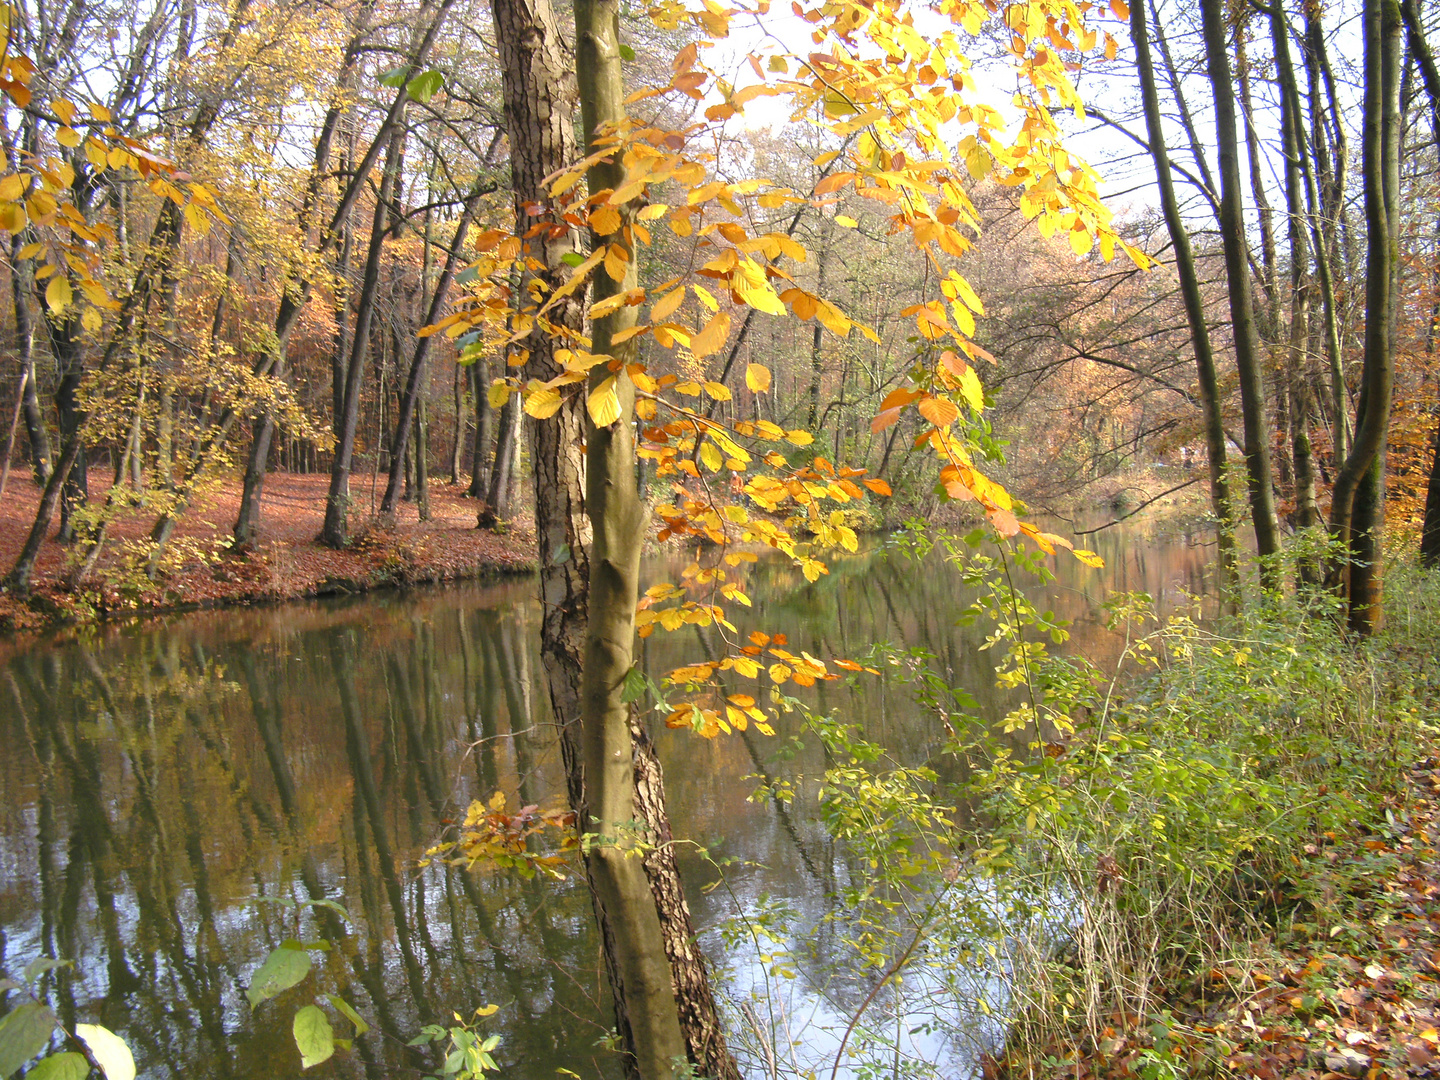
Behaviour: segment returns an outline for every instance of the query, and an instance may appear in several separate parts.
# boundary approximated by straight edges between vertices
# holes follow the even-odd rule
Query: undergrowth
[[[974,719],[974,698],[947,683],[919,651],[880,647],[869,660],[909,686],[918,704],[956,735],[940,760],[905,768],[855,727],[811,715],[807,725],[831,763],[814,788],[825,829],[860,872],[839,884],[813,938],[840,941],[829,963],[802,963],[772,931],[755,952],[787,980],[797,967],[830,972],[817,992],[839,1018],[819,1040],[789,1032],[752,1052],[768,1075],[809,1075],[816,1067],[786,1049],[824,1045],[825,1074],[916,1076],[954,1074],[964,1059],[1016,1076],[1079,1075],[1078,1058],[1126,1053],[1119,1076],[1229,1075],[1234,1045],[1195,1018],[1253,994],[1268,978],[1258,958],[1294,936],[1318,933],[1338,948],[1354,915],[1356,862],[1314,857],[1321,846],[1383,831],[1405,769],[1424,756],[1440,721],[1440,578],[1403,564],[1390,568],[1386,628],[1368,642],[1346,637],[1333,597],[1317,592],[1260,597],[1225,617],[1155,616],[1146,595],[1124,594],[1107,605],[1108,622],[1124,638],[1120,659],[1110,670],[1050,651],[1069,637],[1064,624],[1031,604],[1016,582],[1049,576],[1039,556],[1010,549],[987,555],[979,533],[963,539],[911,538],[922,557],[938,545],[977,594],[967,618],[982,627],[998,680],[1019,702],[997,726]],[[777,1031],[745,1008],[776,1005],[767,997],[740,1004],[758,1044]],[[784,804],[808,785],[799,778],[756,793]],[[756,936],[750,916],[739,917],[734,934]]]

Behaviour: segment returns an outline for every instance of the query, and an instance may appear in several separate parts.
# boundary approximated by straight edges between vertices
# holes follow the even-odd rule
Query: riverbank
[[[1387,628],[1370,643],[1342,639],[1322,616],[1304,617],[1289,601],[1208,632],[1185,626],[1147,639],[1154,673],[1136,681],[1039,776],[1016,776],[994,786],[996,803],[1028,822],[1013,834],[1016,878],[1073,899],[1079,922],[1058,954],[1037,947],[1025,960],[1007,1052],[985,1062],[986,1078],[1293,1077],[1321,1080],[1440,1076],[1440,671],[1440,577],[1403,566],[1391,570]]]
[[[439,482],[431,487],[431,520],[421,523],[415,504],[401,502],[393,523],[360,518],[352,546],[338,552],[315,542],[323,521],[328,475],[273,473],[267,478],[259,539],[250,551],[230,551],[228,541],[241,496],[238,478],[224,482],[184,515],[171,546],[172,556],[160,578],[151,583],[134,566],[153,515],[138,515],[115,522],[98,563],[77,587],[69,587],[73,551],[51,534],[38,559],[32,596],[24,600],[0,593],[0,632],[38,631],[60,624],[206,607],[276,602],[404,585],[464,580],[531,571],[534,567],[533,537],[526,521],[515,521],[503,535],[476,528],[476,501],[462,496],[463,489]],[[0,566],[11,567],[24,542],[38,505],[39,490],[22,477],[13,476],[0,505]],[[368,507],[368,489],[357,479],[358,502]],[[104,500],[104,490],[92,484],[92,502]]]

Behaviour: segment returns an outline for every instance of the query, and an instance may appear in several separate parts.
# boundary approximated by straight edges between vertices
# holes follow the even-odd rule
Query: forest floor
[[[33,595],[27,602],[0,593],[0,629],[35,630],[58,623],[202,606],[271,602],[390,586],[459,580],[534,569],[533,539],[528,521],[514,520],[503,534],[476,529],[477,502],[445,482],[431,484],[431,521],[420,522],[416,505],[402,501],[392,523],[369,517],[369,486],[365,478],[355,478],[356,500],[362,512],[352,515],[353,544],[340,552],[315,542],[323,521],[328,475],[273,473],[266,478],[259,541],[248,551],[230,551],[228,542],[240,501],[239,478],[226,480],[196,504],[181,520],[164,573],[153,583],[135,568],[154,514],[131,515],[113,524],[100,559],[78,588],[69,587],[73,549],[59,542],[53,530],[37,562]],[[0,503],[0,567],[11,567],[29,534],[40,492],[25,476],[13,476]],[[91,501],[100,504],[107,484],[91,482]]]

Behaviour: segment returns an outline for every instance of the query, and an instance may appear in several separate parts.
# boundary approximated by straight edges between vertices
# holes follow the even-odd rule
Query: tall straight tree
[[[1195,355],[1205,433],[1211,505],[1217,518],[1219,558],[1223,589],[1232,589],[1236,583],[1236,554],[1233,511],[1225,474],[1226,438],[1220,409],[1218,379],[1202,294],[1188,230],[1180,212],[1166,146],[1143,0],[1137,0],[1130,7],[1130,20],[1150,152],[1155,168],[1162,209],[1175,252],[1175,263]]]
[[[619,695],[630,661],[644,513],[635,488],[635,459],[628,418],[621,416],[604,429],[588,428],[584,395],[568,395],[552,416],[528,419],[543,614],[541,644],[553,714],[559,723],[569,799],[583,830],[601,837],[584,858],[629,1076],[669,1077],[679,1057],[715,1080],[739,1080],[728,1050],[673,854],[660,765],[648,735]],[[570,61],[549,0],[492,0],[503,77],[517,230],[523,241],[527,279],[511,284],[517,297],[534,284],[543,295],[556,295],[567,281],[565,258],[578,250],[581,238],[554,205],[545,180],[575,162]],[[590,135],[623,117],[618,44],[618,8],[613,3],[576,10],[583,115]],[[572,296],[549,308],[526,338],[525,378],[546,381],[562,373],[556,349],[577,342],[584,325],[584,304]],[[642,859],[630,858],[615,840],[636,820],[644,822],[650,843]],[[591,191],[617,187],[623,167],[613,163],[590,170]],[[603,318],[593,327],[593,349],[606,352],[618,328]],[[589,503],[581,446],[589,444]],[[587,504],[593,540],[586,536]]]
[[[1397,0],[1365,0],[1362,18],[1364,50],[1364,114],[1362,134],[1362,162],[1366,232],[1366,312],[1362,379],[1353,446],[1334,482],[1330,524],[1348,559],[1345,576],[1349,627],[1358,634],[1369,634],[1379,627],[1382,614],[1380,538],[1383,526],[1385,449],[1388,436],[1394,383],[1399,233],[1399,161],[1401,121],[1399,99],[1403,25]]]
[[[1240,384],[1249,499],[1258,553],[1263,557],[1277,554],[1280,545],[1271,474],[1270,443],[1259,336],[1256,324],[1243,209],[1238,146],[1235,92],[1229,56],[1223,0],[1201,0],[1200,9],[1208,73],[1215,107],[1220,189],[1219,220],[1225,262],[1233,338]],[[1279,585],[1274,566],[1266,563],[1265,583],[1272,588]]]

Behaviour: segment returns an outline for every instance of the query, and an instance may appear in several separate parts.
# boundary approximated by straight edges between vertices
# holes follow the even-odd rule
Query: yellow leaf
[[[604,258],[604,267],[611,278],[617,282],[623,280],[629,263],[628,253],[618,244],[610,244]]]
[[[817,303],[816,316],[821,323],[833,333],[842,338],[847,336],[852,324],[838,309],[826,301],[818,299]]]
[[[69,148],[74,148],[79,146],[82,140],[78,132],[72,128],[65,126],[56,130],[56,140],[62,147]]]
[[[45,296],[47,307],[54,312],[59,312],[72,302],[73,294],[69,280],[65,276],[56,274],[46,287]]]
[[[524,411],[529,415],[537,419],[546,419],[553,415],[559,409],[562,398],[557,388],[541,386],[530,393],[526,398],[524,404]]]
[[[723,464],[723,456],[713,444],[707,441],[700,448],[699,455],[701,460],[711,472],[718,472]]]
[[[852,217],[838,213],[834,218],[835,224],[847,228],[853,229],[858,227],[858,221]]]
[[[18,253],[18,257],[22,259],[32,259],[41,254],[43,250],[43,245],[39,243],[30,243],[23,246]]]
[[[764,393],[770,388],[772,376],[768,368],[759,364],[747,364],[745,380],[748,388],[752,393]]]
[[[0,180],[0,200],[13,201],[20,199],[26,190],[27,184],[26,178],[13,173]]]
[[[499,1006],[494,1004],[489,1004],[477,1009],[475,1014],[477,1017],[484,1018],[495,1014],[498,1010]]]
[[[82,313],[81,320],[84,327],[87,331],[93,334],[98,334],[102,327],[103,323],[102,317],[98,311],[93,307],[86,307]]]
[[[102,143],[92,136],[85,144],[85,154],[87,159],[96,169],[103,170],[108,167],[108,152]]]
[[[710,318],[705,327],[691,339],[690,349],[697,358],[702,358],[718,351],[725,343],[728,338],[730,326],[730,315],[725,312],[718,312]]]
[[[984,408],[983,391],[978,376],[973,368],[967,367],[966,371],[960,376],[960,391],[967,404],[978,415]]]
[[[928,397],[921,400],[918,407],[920,414],[938,428],[946,427],[955,421],[959,415],[958,408],[951,402],[945,399],[936,397]]]
[[[73,103],[65,99],[54,99],[51,103],[52,109],[63,124],[69,126],[73,121],[75,113],[75,107]]]
[[[1083,256],[1089,253],[1093,243],[1092,238],[1083,225],[1077,222],[1076,227],[1071,229],[1069,233],[1069,239],[1072,249],[1076,255]]]
[[[112,119],[112,114],[106,107],[99,103],[93,102],[89,104],[89,110],[93,118],[97,121],[103,123],[109,123]]]
[[[602,428],[614,423],[620,416],[621,412],[615,375],[610,375],[603,380],[591,391],[587,400],[587,407],[592,420],[596,426]]]
[[[814,438],[811,433],[802,429],[794,429],[786,432],[786,439],[795,445],[803,447],[810,445],[814,442]]]
[[[487,393],[487,399],[490,406],[496,410],[504,407],[512,392],[512,388],[506,381],[498,380],[491,385]]]
[[[1083,549],[1075,549],[1073,553],[1076,558],[1084,564],[1090,567],[1098,569],[1103,568],[1104,564],[1103,558],[1093,552]]]
[[[590,216],[590,224],[595,233],[602,236],[610,235],[617,231],[622,223],[621,216],[615,208],[608,206],[601,206],[592,212]]]
[[[685,288],[682,286],[667,294],[655,303],[652,309],[651,317],[654,322],[662,322],[677,310],[685,296]]]
[[[705,392],[713,399],[717,401],[727,401],[732,399],[732,395],[728,387],[721,383],[711,381],[707,381],[704,385]]]

